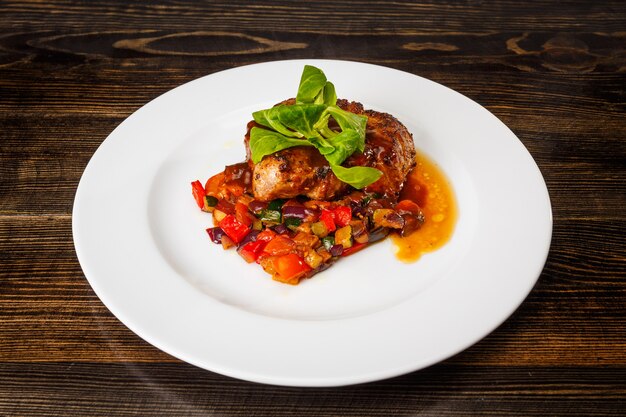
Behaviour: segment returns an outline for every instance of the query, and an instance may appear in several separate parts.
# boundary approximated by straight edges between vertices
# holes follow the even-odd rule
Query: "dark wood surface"
[[[481,415],[558,416],[625,416],[626,404],[626,3],[622,1],[448,1],[434,2],[338,1],[201,2],[185,1],[127,2],[117,1],[0,1],[0,416],[148,416],[458,416]],[[267,386],[232,379],[185,364],[148,345],[113,317],[92,291],[78,264],[71,235],[71,212],[76,187],[87,162],[108,134],[132,112],[167,90],[204,75],[245,64],[292,58],[335,58],[374,63],[414,73],[449,86],[489,109],[515,132],[538,163],[550,192],[554,216],[553,242],[545,269],[527,300],[503,325],[476,345],[450,359],[422,371],[384,381],[341,388],[308,389]]]

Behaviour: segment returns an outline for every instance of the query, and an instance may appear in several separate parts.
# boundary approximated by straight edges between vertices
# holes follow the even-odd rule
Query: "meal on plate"
[[[212,213],[214,226],[207,230],[210,239],[225,249],[234,248],[249,263],[256,262],[277,281],[294,284],[330,267],[332,263],[384,238],[391,233],[404,237],[411,235],[428,221],[416,198],[403,198],[401,193],[408,176],[416,165],[416,152],[412,136],[404,125],[390,114],[364,109],[360,103],[337,98],[334,86],[320,69],[305,65],[296,97],[284,101],[271,108],[254,112],[245,136],[246,161],[226,167],[224,171],[209,178],[205,185],[198,181],[192,183],[193,195],[200,209]]]

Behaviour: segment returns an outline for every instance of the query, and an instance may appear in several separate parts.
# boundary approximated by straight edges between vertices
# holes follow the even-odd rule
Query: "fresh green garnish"
[[[276,211],[280,211],[283,205],[285,204],[286,200],[284,199],[274,199],[268,203],[267,209],[269,210]]]
[[[296,98],[296,105],[281,105],[253,113],[254,120],[264,128],[254,127],[250,133],[250,146],[252,161],[257,164],[267,155],[295,146],[314,146],[327,160],[334,174],[342,181],[356,188],[363,188],[379,179],[383,172],[369,167],[344,167],[340,165],[356,151],[364,152],[367,117],[344,111],[336,105],[337,97],[334,86],[320,69],[306,64],[303,70]],[[338,124],[339,132],[330,128],[329,123],[331,118]]]
[[[281,221],[282,216],[280,211],[276,210],[266,209],[260,211],[257,215],[257,216],[261,221],[271,223],[280,223]]]
[[[382,176],[382,172],[376,169],[361,166],[346,168],[339,165],[331,165],[331,168],[334,174],[343,181],[358,189],[364,188],[364,187],[375,182]]]
[[[324,73],[319,69],[313,66],[305,65],[301,78],[296,98],[296,104],[311,103],[324,103],[330,105],[334,105],[336,102],[336,96],[333,84],[328,81]]]
[[[277,152],[281,150],[296,146],[312,146],[314,145],[305,140],[291,138],[274,131],[253,127],[251,130],[249,146],[250,145],[252,160],[255,164],[260,162],[264,156]]]
[[[287,217],[284,222],[285,226],[290,227],[294,227],[294,228],[299,226],[302,224],[302,220],[298,218],[292,217]]]

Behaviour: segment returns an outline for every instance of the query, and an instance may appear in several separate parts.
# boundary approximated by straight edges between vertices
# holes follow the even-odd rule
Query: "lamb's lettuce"
[[[264,156],[269,155],[284,149],[297,146],[314,146],[306,140],[287,137],[277,132],[256,127],[252,127],[250,134],[250,142],[249,142],[252,160],[255,164],[260,162]]]
[[[253,127],[250,133],[250,148],[253,162],[258,163],[265,156],[281,150],[296,146],[314,146],[328,161],[338,179],[359,189],[371,184],[380,178],[382,172],[376,169],[367,167],[344,167],[340,165],[356,151],[364,152],[367,117],[345,111],[336,105],[337,97],[334,86],[320,69],[306,64],[302,74],[295,105],[280,105],[253,113],[254,120],[265,128]],[[331,117],[338,126],[339,131],[330,127]]]

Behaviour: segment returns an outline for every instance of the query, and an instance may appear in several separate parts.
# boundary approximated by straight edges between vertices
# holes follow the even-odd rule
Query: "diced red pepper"
[[[303,275],[312,270],[299,255],[292,253],[288,254],[274,257],[272,259],[273,268],[275,271],[274,279],[283,282],[296,285]]]
[[[247,205],[240,203],[235,203],[235,216],[239,221],[247,226],[251,226],[254,220],[253,215],[249,211]]]
[[[220,199],[215,207],[215,209],[220,211],[224,213],[234,215],[235,213],[235,205],[223,199]]]
[[[194,197],[199,208],[203,209],[204,207],[204,202],[205,190],[200,181],[196,180],[191,183],[192,189],[192,193]]]
[[[250,232],[250,228],[237,220],[235,216],[230,214],[225,217],[219,223],[219,227],[223,230],[225,234],[229,237],[237,244],[241,242],[248,234]]]
[[[264,249],[264,252],[270,255],[282,255],[287,254],[293,251],[295,247],[295,242],[291,239],[278,234],[275,238],[268,242]]]
[[[257,241],[263,241],[267,243],[268,242],[275,238],[277,234],[273,230],[269,229],[265,229],[257,235]]]
[[[319,219],[319,221],[323,222],[325,225],[328,231],[331,232],[336,230],[336,226],[334,217],[334,213],[330,210],[322,209]]]
[[[347,206],[339,206],[333,210],[335,224],[339,227],[343,227],[349,224],[352,219],[352,210]]]
[[[241,256],[249,263],[255,262],[263,251],[263,250],[267,243],[263,241],[257,240],[255,241],[249,242],[242,246],[238,251]]]
[[[353,254],[363,249],[368,245],[364,243],[357,243],[355,242],[352,247],[343,250],[342,255],[343,257],[348,256]]]

